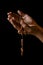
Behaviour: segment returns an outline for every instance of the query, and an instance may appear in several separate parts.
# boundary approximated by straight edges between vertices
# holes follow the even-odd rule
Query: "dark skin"
[[[11,12],[7,13],[8,17],[7,19],[13,26],[18,32],[20,34],[26,34],[24,35],[29,34],[36,36],[42,43],[43,41],[43,28],[40,27],[33,18],[26,14],[21,11],[18,10],[17,12],[18,14],[13,13]]]

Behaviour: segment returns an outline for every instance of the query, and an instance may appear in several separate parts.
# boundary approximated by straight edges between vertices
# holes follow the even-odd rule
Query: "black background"
[[[37,63],[38,62],[39,64],[38,60],[41,61],[39,60],[43,59],[43,45],[40,40],[35,37],[30,35],[26,35],[26,37],[24,34],[24,55],[22,58],[20,55],[20,42],[21,36],[17,33],[17,29],[16,31],[11,24],[7,21],[7,12],[11,11],[16,13],[16,12],[18,9],[28,14],[36,20],[37,24],[39,24],[42,28],[43,26],[43,5],[42,1],[36,1],[22,0],[13,0],[15,1],[11,0],[13,1],[7,0],[8,1],[2,0],[4,1],[0,2],[0,44],[1,48],[0,46],[1,50],[0,48],[1,52],[1,60],[4,60],[1,62],[5,64],[10,63],[8,64],[12,63],[16,64],[14,63],[18,64],[19,63],[23,65],[23,64],[27,64],[26,65],[30,63],[31,60],[32,63],[36,62]]]

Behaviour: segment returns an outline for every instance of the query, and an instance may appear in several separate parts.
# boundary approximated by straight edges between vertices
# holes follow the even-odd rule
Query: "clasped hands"
[[[23,13],[22,11],[18,10],[17,13],[19,14],[13,13],[11,12],[7,13],[8,17],[7,19],[13,26],[18,32],[20,34],[33,34],[35,30],[34,28],[37,26],[36,22],[31,18],[33,17],[31,17],[27,14]]]

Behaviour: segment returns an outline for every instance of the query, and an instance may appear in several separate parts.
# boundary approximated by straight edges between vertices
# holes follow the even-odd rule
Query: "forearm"
[[[37,24],[37,29],[38,29],[36,33],[34,34],[43,44],[43,28],[42,28],[38,25]]]

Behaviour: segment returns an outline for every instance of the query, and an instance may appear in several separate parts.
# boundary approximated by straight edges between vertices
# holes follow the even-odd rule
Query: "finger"
[[[20,25],[24,28],[28,25],[23,21],[25,20],[20,20]]]
[[[12,12],[8,12],[7,15],[13,14],[12,13]]]
[[[20,24],[19,24],[15,21],[14,20],[13,16],[11,19],[8,18],[9,21],[13,26],[17,31],[18,29],[18,33],[22,35],[22,34],[26,34],[26,32],[22,30],[22,28]]]
[[[18,23],[20,21],[17,19],[20,18],[17,14],[14,13],[8,13],[8,18],[7,19],[18,31],[21,28],[21,25]],[[14,26],[14,25],[16,25]],[[16,27],[15,26],[16,26]]]
[[[21,25],[17,23],[14,17],[9,18],[11,19],[7,18],[7,19],[13,26],[15,29],[20,30],[21,26]]]
[[[30,16],[22,12],[22,11],[19,10],[17,11],[18,14],[23,17],[22,18],[26,24],[31,24],[29,26],[36,26],[34,25],[34,22],[32,22],[33,20]],[[31,25],[32,24],[32,25]]]
[[[13,13],[12,12],[8,12],[10,13],[7,13],[8,17],[7,20],[9,20],[13,18],[14,19],[16,18],[13,17]]]
[[[26,24],[31,24],[32,23],[32,18],[28,15],[23,13],[23,12],[19,10],[17,11],[20,16],[22,16],[22,18]],[[33,25],[29,25],[31,26]]]
[[[26,30],[21,30],[21,26],[22,26],[24,29],[26,25],[22,20],[21,23],[19,24],[15,21],[15,18],[10,15],[9,14],[7,19],[8,19],[8,21],[13,25],[13,27],[17,30],[17,29],[19,34],[26,34],[27,32]],[[20,25],[21,24],[21,25]]]
[[[21,16],[23,17],[25,15],[22,11],[18,10],[17,13]]]
[[[11,12],[7,13],[7,14],[9,18],[11,17],[15,17],[15,14]],[[16,16],[17,16],[17,15],[16,14]]]
[[[7,13],[9,21],[13,16],[13,13],[12,12],[8,12],[10,13]]]
[[[17,17],[15,20],[15,17],[12,17],[12,13],[10,13],[9,15],[8,13],[8,18],[7,18],[12,25],[13,25],[15,29],[17,29],[19,34],[25,34],[27,33],[23,30],[22,30],[21,26],[17,24],[18,23],[14,21],[16,20],[17,22]],[[14,16],[16,15],[14,14],[13,14]],[[23,26],[24,28],[24,23]],[[19,16],[19,18],[20,18],[20,17]]]
[[[22,35],[23,34],[25,34],[26,36],[27,33],[23,28],[19,30],[18,29],[18,33]]]
[[[18,33],[22,35],[23,34],[23,30],[18,30]]]
[[[10,12],[7,13],[8,17],[15,17],[16,19],[17,15],[17,14]]]

